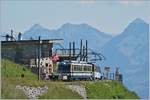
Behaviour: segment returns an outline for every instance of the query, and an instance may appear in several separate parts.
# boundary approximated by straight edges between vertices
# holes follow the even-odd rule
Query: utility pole
[[[72,48],[71,50],[71,42],[69,42],[69,60],[71,63],[71,54],[72,56],[71,52]]]
[[[86,39],[86,62],[88,62],[88,41]]]
[[[119,80],[119,67],[116,67],[115,76],[115,80]]]
[[[42,40],[41,42],[41,37],[39,35],[38,48],[38,80],[40,80],[40,65],[41,53],[41,46]]]
[[[11,35],[10,40],[13,41],[13,30],[11,28]]]
[[[80,62],[82,59],[82,40],[81,38],[80,45]]]
[[[75,42],[73,42],[73,58],[75,61]]]
[[[85,53],[85,46],[83,46],[83,58],[82,58],[84,62],[85,60],[85,56],[86,58]]]

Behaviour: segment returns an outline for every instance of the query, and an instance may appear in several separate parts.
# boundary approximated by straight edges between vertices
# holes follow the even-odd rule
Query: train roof
[[[84,65],[92,65],[92,63],[89,63],[85,61],[71,61],[71,62],[67,60],[61,62],[59,63],[67,64],[71,64]],[[93,63],[93,65],[94,65],[94,64]]]

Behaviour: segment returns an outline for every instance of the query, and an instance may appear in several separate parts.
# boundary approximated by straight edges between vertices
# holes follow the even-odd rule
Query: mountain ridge
[[[104,64],[104,65],[107,64],[110,66],[115,66],[115,64],[117,64],[122,67],[120,68],[122,71],[123,72],[126,86],[127,86],[131,89],[135,90],[141,98],[147,98],[148,96],[148,44],[149,28],[149,24],[145,23],[144,21],[139,19],[136,19],[130,23],[121,34],[115,37],[104,45],[101,50],[105,57],[106,55],[107,60]],[[141,81],[142,80],[144,81]],[[134,85],[135,84],[137,85]],[[140,87],[142,88],[139,88]]]
[[[112,38],[112,36],[100,31],[87,24],[75,24],[65,23],[67,24],[63,24],[62,26],[57,29],[53,30],[46,29],[42,27],[41,26],[41,25],[34,24],[36,25],[34,25],[28,30],[23,34],[23,38],[25,39],[29,39],[34,36],[34,39],[38,39],[38,36],[42,36],[40,37],[44,39],[61,38],[65,40],[68,40],[63,44],[66,46],[68,46],[68,41],[74,41],[79,40],[76,42],[78,46],[79,44],[80,39],[84,39],[89,40],[89,43],[92,42],[91,44],[93,44],[96,42],[92,41],[94,39],[90,39],[96,37],[95,40],[95,41],[99,41],[102,43],[98,45],[100,46],[98,47],[101,47],[103,45]],[[96,46],[93,46],[90,48],[94,48]],[[38,30],[36,27],[34,26],[38,26]]]

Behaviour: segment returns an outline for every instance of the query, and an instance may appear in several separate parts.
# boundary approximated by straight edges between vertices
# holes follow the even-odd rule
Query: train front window
[[[65,63],[60,63],[58,67],[58,72],[60,72],[65,73],[70,71],[70,64],[65,64],[67,63],[63,64]]]

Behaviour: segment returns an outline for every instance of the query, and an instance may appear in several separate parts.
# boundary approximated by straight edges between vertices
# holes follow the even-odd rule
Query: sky
[[[149,23],[150,17],[149,8],[150,10],[150,1],[148,0],[137,0],[139,1],[133,0],[102,0],[0,0],[0,31],[1,33],[6,32],[6,33],[10,31],[11,28],[17,32],[24,32],[30,28],[35,24],[39,24],[44,27],[50,29],[56,29],[60,27],[64,24],[66,23],[79,24],[85,23],[90,25],[94,27],[103,32],[114,35],[121,33],[127,26],[130,22],[131,23],[134,19],[139,18],[143,19],[145,22]]]

